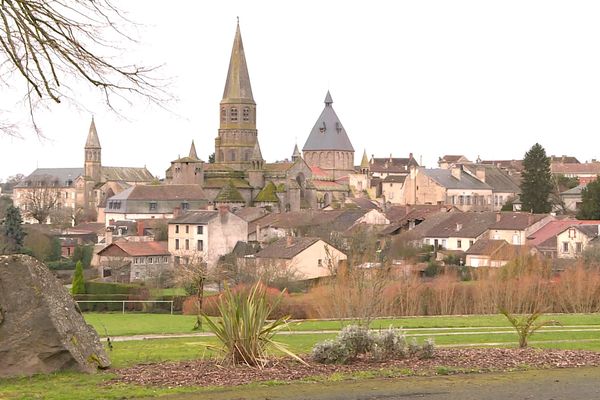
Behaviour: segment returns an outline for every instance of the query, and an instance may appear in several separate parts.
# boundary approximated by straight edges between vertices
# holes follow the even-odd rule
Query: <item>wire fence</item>
[[[168,303],[170,306],[170,313],[172,316],[174,309],[174,301],[170,300],[77,300],[76,302],[77,304],[94,303],[113,303],[122,304],[122,313],[125,314],[126,310],[126,304],[138,304],[143,303],[141,304],[150,303]]]

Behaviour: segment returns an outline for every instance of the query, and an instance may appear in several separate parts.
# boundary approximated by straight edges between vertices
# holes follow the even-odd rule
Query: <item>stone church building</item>
[[[296,211],[302,209],[325,207],[335,200],[341,201],[351,194],[348,176],[354,173],[354,150],[347,135],[332,106],[332,96],[327,92],[324,109],[312,130],[303,149],[304,158],[296,145],[290,161],[269,163],[264,160],[261,152],[257,127],[257,106],[253,96],[239,24],[236,30],[223,96],[219,108],[220,124],[215,142],[214,163],[207,163],[199,159],[193,141],[188,156],[174,160],[166,171],[165,183],[170,184],[198,184],[202,187],[208,198],[215,206],[226,205],[241,207],[246,206],[267,206],[276,211]]]

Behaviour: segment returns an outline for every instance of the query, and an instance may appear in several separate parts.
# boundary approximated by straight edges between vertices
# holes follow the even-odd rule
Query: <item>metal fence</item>
[[[77,304],[84,303],[122,303],[122,313],[124,314],[126,310],[125,305],[127,303],[170,303],[170,314],[173,315],[174,305],[174,301],[170,300],[77,300],[76,302]]]

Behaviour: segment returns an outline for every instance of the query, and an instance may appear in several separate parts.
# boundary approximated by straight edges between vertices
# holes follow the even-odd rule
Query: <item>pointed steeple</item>
[[[193,139],[192,141],[189,154],[189,158],[191,158],[197,160],[199,159],[197,155],[196,149],[195,146]]]
[[[97,131],[95,124],[94,118],[92,115],[92,118],[86,143],[85,146],[86,149],[100,149],[101,147],[98,136]]]
[[[327,91],[326,97],[324,103],[325,101],[326,106],[331,106],[331,105],[333,102],[332,97],[329,90]]]
[[[239,23],[238,21],[237,27],[232,50],[227,78],[223,95],[223,99],[221,103],[248,103],[255,104],[253,97],[242,40]]]
[[[361,163],[360,165],[361,169],[368,169],[370,166],[368,157],[365,148],[362,158]]]
[[[260,142],[256,141],[251,158],[251,161],[263,161],[263,160],[259,143]]]
[[[292,157],[292,161],[294,161],[294,162],[300,158],[301,156],[301,154],[297,145],[297,143],[294,148],[294,149]]]

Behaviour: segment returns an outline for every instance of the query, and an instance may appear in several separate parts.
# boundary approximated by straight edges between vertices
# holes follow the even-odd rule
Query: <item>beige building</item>
[[[339,265],[348,258],[345,254],[331,245],[318,238],[304,237],[300,238],[287,236],[269,245],[259,252],[254,255],[255,264],[257,268],[279,268],[283,271],[287,271],[290,275],[295,276],[297,280],[305,280],[328,276],[335,274]]]
[[[571,259],[579,257],[591,242],[597,242],[600,234],[600,225],[575,225],[569,227],[558,234],[556,238],[557,246],[557,257]]]
[[[552,215],[546,214],[536,214],[516,212],[496,212],[496,221],[489,228],[489,239],[496,240],[503,240],[512,245],[525,245],[527,237],[555,219]]]
[[[511,245],[504,240],[498,240],[482,239],[477,241],[474,245],[470,247],[466,253],[466,258],[465,265],[477,268],[478,267],[487,267],[500,268],[517,255],[520,250],[519,246],[515,246]]]
[[[141,282],[153,280],[160,280],[162,275],[170,274],[172,271],[171,256],[167,248],[167,242],[143,241],[132,242],[124,240],[120,240],[110,244],[97,253],[98,259],[99,276],[105,281],[122,282]]]
[[[221,256],[231,252],[238,241],[247,241],[248,233],[248,223],[243,219],[223,208],[218,211],[207,210],[197,211],[191,211],[177,218],[169,220],[168,233],[168,249],[173,255],[175,265],[191,260],[195,262],[204,261],[210,269],[214,267]]]

